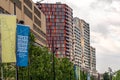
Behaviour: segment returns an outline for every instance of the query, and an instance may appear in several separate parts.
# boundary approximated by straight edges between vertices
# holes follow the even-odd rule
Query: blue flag
[[[29,38],[30,30],[29,26],[23,25],[18,24],[17,27],[17,33],[16,40],[17,38],[16,42],[17,44],[16,43],[17,47],[16,53],[17,61],[17,66],[28,66],[28,46]]]
[[[87,73],[87,80],[90,80],[90,73]]]
[[[79,75],[78,77],[78,70],[77,72],[78,68],[77,65],[74,65],[74,69],[75,75],[75,79],[78,80]]]

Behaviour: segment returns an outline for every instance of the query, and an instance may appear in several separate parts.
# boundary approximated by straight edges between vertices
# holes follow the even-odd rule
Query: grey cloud
[[[114,70],[112,71],[119,70],[120,68],[118,64],[119,62],[120,55],[105,55],[103,56],[97,57],[98,61],[97,59],[97,67],[99,71],[100,72],[104,72],[108,70],[108,67],[110,67]],[[104,54],[106,54],[105,52]]]
[[[105,6],[109,6],[114,2],[120,2],[120,0],[97,0],[92,3],[90,5],[91,8],[94,9],[99,7],[104,8]]]
[[[107,3],[112,3],[114,1],[112,0],[97,0],[100,1]]]
[[[98,24],[96,27],[92,28],[92,31],[99,33],[105,37],[107,37],[109,33],[109,29],[108,25],[102,24]]]
[[[99,8],[103,8],[107,5],[113,4],[111,3],[114,1],[110,0],[98,0],[90,4],[90,7],[93,9]]]
[[[103,9],[107,12],[117,12],[117,9],[115,7],[111,7],[107,9]]]

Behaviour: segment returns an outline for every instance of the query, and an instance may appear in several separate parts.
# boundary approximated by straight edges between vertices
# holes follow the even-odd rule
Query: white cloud
[[[53,2],[51,3],[60,2],[68,4],[73,10],[75,18],[76,16],[83,19],[87,22],[90,23],[91,35],[91,45],[96,48],[97,62],[97,68],[99,72],[104,72],[108,67],[112,67],[113,70],[120,69],[120,63],[119,65],[120,57],[120,24],[120,0],[74,0],[76,1],[70,0],[45,0],[42,2]],[[35,1],[37,0],[33,0]]]

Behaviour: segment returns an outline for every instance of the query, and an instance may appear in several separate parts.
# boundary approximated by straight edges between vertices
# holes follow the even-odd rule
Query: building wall
[[[80,19],[80,24],[81,36],[81,40],[82,54],[82,67],[88,69],[90,69],[90,33],[89,24],[85,22],[85,21]]]
[[[51,3],[52,4],[48,3],[50,4],[45,3],[41,3],[41,4],[38,3],[36,4],[46,16],[47,30],[46,28],[47,32],[47,43],[49,48],[53,51],[55,50],[55,48],[59,48],[58,49],[56,52],[56,56],[59,57],[66,57],[66,56],[71,59],[74,57],[72,57],[73,53],[73,44],[72,46],[73,38],[73,24],[72,19],[73,21],[73,16],[72,9],[68,6],[66,4],[56,3],[53,4]],[[53,49],[52,47],[54,47],[54,50]],[[53,46],[52,44],[53,42]]]
[[[93,71],[96,71],[96,52],[95,47],[94,49],[91,45],[90,49],[91,59],[91,64],[90,62],[91,66],[91,70]]]
[[[14,1],[16,4],[16,11],[17,21],[22,20],[24,20],[25,24],[25,25],[29,25],[32,32],[35,36],[36,40],[36,42],[37,44],[42,46],[46,46],[46,21],[45,16],[37,7],[32,1],[33,0],[0,0],[0,13],[5,14],[9,14],[13,15],[14,13]]]
[[[76,16],[73,20],[73,28],[74,42],[74,64],[81,67],[82,61],[82,57],[81,59],[82,52],[81,41],[81,37],[80,24],[79,18],[76,18]]]
[[[89,24],[87,23],[83,20],[76,17],[73,19],[74,31],[75,41],[74,46],[75,44],[74,49],[74,57],[75,59],[74,60],[76,65],[76,62],[80,62],[80,64],[79,64],[81,68],[85,69],[86,70],[90,70],[90,62],[91,58],[90,53],[90,33]],[[81,61],[76,60],[78,59]],[[79,53],[76,53],[77,52]]]

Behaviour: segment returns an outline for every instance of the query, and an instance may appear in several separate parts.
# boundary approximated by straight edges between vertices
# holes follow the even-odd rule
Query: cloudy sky
[[[108,70],[108,67],[110,67],[114,70],[112,71],[120,69],[120,0],[45,0],[41,2],[50,3],[60,2],[68,4],[73,10],[74,17],[78,17],[82,19],[83,19],[90,24],[91,36],[91,45],[96,48],[97,64],[97,69],[99,72],[103,72]],[[34,2],[39,0],[33,0]]]

